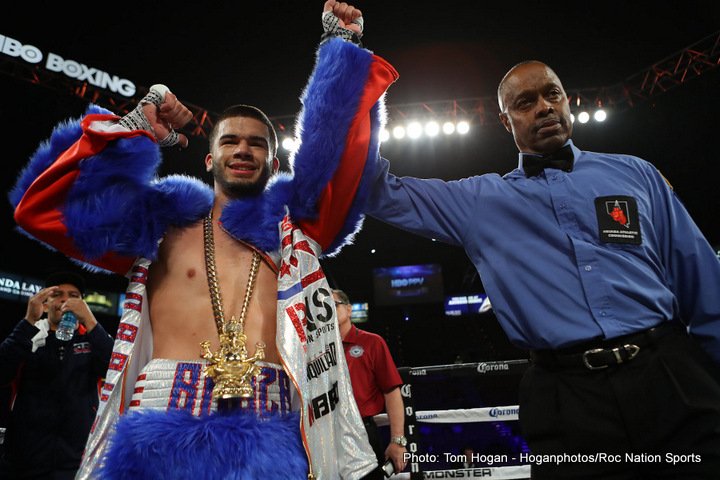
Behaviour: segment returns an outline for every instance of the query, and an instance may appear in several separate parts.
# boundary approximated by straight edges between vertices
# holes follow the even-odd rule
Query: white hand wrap
[[[120,119],[119,124],[130,130],[142,130],[150,132],[154,134],[154,130],[147,119],[142,109],[143,101],[148,97],[149,93],[135,108]]]
[[[168,147],[173,146],[179,143],[179,135],[175,130],[171,130],[169,134],[164,139],[158,140],[158,145],[161,147]]]
[[[167,86],[160,84],[154,84],[134,109],[120,119],[119,124],[131,130],[145,130],[158,137],[149,122],[143,111],[143,106],[152,104],[159,108],[169,90]],[[158,145],[162,147],[175,146],[179,140],[179,135],[172,129],[169,135],[163,139],[158,139]]]
[[[352,23],[358,25],[360,28],[360,33],[356,33],[339,25],[339,20],[332,11],[325,11],[322,15],[322,23],[325,34],[339,37],[352,42],[354,34],[358,39],[362,37],[363,23],[362,16],[352,21]]]

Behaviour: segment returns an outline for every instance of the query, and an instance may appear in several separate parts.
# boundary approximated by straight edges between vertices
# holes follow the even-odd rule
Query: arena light
[[[571,123],[573,123],[574,124],[576,119],[575,115],[571,113],[570,117],[571,119]]]
[[[448,121],[443,124],[443,125],[442,129],[444,134],[449,135],[453,134],[455,131],[455,124],[452,122]]]
[[[606,120],[607,116],[607,114],[604,109],[600,109],[595,112],[593,116],[594,120],[598,122],[602,122]]]
[[[465,121],[461,121],[457,123],[456,129],[459,134],[466,134],[469,132],[470,128],[469,122]]]
[[[297,148],[298,144],[296,140],[294,138],[290,137],[285,137],[282,141],[281,146],[282,144],[283,150],[284,149],[289,152],[292,152]]]
[[[406,129],[408,138],[416,139],[422,136],[423,130],[422,126],[418,121],[413,121],[408,124]]]
[[[435,121],[430,121],[425,124],[425,134],[429,137],[434,137],[438,135],[440,129],[439,124]]]
[[[395,128],[394,126],[392,133],[394,138],[399,139],[401,139],[405,137],[406,133],[405,128],[401,126],[396,126]]]
[[[579,113],[577,118],[580,123],[583,124],[587,123],[589,121],[590,117],[590,115],[585,111],[583,111]]]
[[[385,128],[382,128],[380,132],[379,139],[381,143],[384,142],[385,142],[390,139],[390,135],[389,131]]]

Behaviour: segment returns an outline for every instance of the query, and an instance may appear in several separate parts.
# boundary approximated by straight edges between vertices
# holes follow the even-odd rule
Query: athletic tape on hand
[[[158,140],[158,145],[161,147],[167,147],[177,145],[179,142],[179,134],[175,130],[171,130],[167,137],[161,140]]]
[[[121,119],[119,123],[130,130],[144,130],[152,133],[157,137],[154,130],[145,115],[142,106],[152,104],[159,108],[163,102],[166,94],[170,91],[168,87],[162,84],[154,84],[135,108]],[[158,139],[158,145],[162,147],[174,146],[179,143],[179,134],[171,129],[169,135],[162,139]]]
[[[156,84],[151,86],[148,93],[143,98],[140,102],[141,105],[143,105],[151,103],[159,107],[163,102],[166,94],[170,91],[168,87],[162,84]]]
[[[363,22],[362,17],[359,17],[351,22],[359,26],[360,26],[361,33],[357,34],[354,32],[339,25],[339,20],[332,11],[325,11],[322,15],[322,23],[324,31],[326,34],[340,37],[348,41],[353,41],[353,35],[356,35],[358,38],[362,36]]]

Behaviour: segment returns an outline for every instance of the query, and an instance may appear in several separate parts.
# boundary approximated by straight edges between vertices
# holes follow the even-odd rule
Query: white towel
[[[45,346],[46,340],[45,340],[48,336],[49,327],[49,323],[47,319],[41,319],[36,322],[34,326],[41,330],[31,339],[32,343],[32,350],[33,354],[39,347]]]

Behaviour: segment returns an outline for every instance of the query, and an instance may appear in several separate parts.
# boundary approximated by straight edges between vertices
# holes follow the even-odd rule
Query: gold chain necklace
[[[229,322],[226,322],[220,292],[215,261],[215,246],[212,221],[212,211],[204,220],[204,245],[206,272],[215,322],[220,340],[220,348],[215,352],[210,351],[210,341],[201,342],[202,352],[201,357],[209,361],[203,372],[212,378],[215,384],[213,395],[221,405],[220,400],[231,402],[233,399],[253,397],[252,378],[260,373],[260,368],[255,362],[264,359],[265,344],[261,342],[256,343],[256,352],[254,356],[248,357],[246,345],[247,337],[244,332],[244,326],[260,263],[260,254],[254,250],[247,286],[239,319],[232,316]]]

